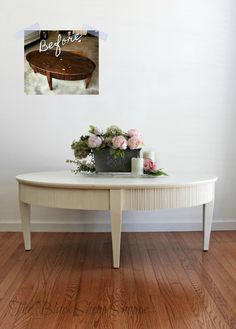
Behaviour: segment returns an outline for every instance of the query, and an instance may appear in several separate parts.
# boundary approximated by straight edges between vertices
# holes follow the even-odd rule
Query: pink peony
[[[114,148],[117,149],[125,150],[127,147],[127,142],[125,138],[126,137],[124,137],[120,135],[121,136],[116,136],[112,138],[112,143]]]
[[[144,158],[144,171],[150,172],[150,171],[152,172],[156,170],[157,170],[157,164],[150,159],[146,158],[145,160]]]
[[[99,147],[102,143],[102,139],[100,137],[93,134],[88,138],[88,146],[91,148],[95,148]]]
[[[94,134],[97,135],[102,135],[103,133],[103,129],[99,127],[95,127],[94,130]]]
[[[131,137],[136,136],[141,137],[141,134],[139,133],[140,132],[135,129],[129,129],[128,132],[128,136]]]
[[[139,136],[136,135],[132,137],[128,139],[128,147],[131,149],[137,149],[141,147],[142,145],[142,141],[140,136]]]

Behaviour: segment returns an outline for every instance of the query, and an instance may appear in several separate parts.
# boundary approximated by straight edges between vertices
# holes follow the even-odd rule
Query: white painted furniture
[[[68,171],[59,171],[57,172],[44,172],[25,174],[16,177],[19,184],[19,196],[22,227],[25,247],[26,251],[31,249],[30,228],[30,204],[34,205],[61,208],[95,210],[109,210],[111,215],[111,224],[113,259],[113,266],[118,269],[120,261],[120,248],[121,234],[122,210],[157,210],[163,208],[182,208],[203,205],[203,229],[204,233],[203,246],[204,251],[208,251],[213,214],[215,187],[216,177],[181,178],[175,177],[145,178],[117,177],[109,177],[90,175],[75,175]]]

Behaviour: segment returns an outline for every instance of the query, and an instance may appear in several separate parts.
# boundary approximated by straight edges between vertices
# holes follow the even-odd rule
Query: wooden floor
[[[79,329],[102,328],[162,329],[236,328],[236,231],[232,232],[213,232],[210,251],[207,253],[201,252],[202,238],[201,232],[175,233],[122,233],[121,262],[120,269],[112,269],[111,239],[109,233],[32,233],[33,250],[29,252],[24,252],[21,233],[0,233],[0,329],[7,329]]]

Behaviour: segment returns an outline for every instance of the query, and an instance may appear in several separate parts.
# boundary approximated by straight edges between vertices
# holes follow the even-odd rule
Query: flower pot
[[[108,148],[103,148],[105,149],[98,150],[94,150],[95,168],[96,172],[131,172],[131,158],[134,157],[139,157],[141,149],[137,149],[133,150],[128,149],[124,151],[124,157],[121,157],[115,158],[111,155],[110,154],[110,149]]]

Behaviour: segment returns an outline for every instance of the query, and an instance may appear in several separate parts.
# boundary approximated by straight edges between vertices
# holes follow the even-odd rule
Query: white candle
[[[131,161],[131,170],[132,174],[137,175],[142,175],[143,173],[143,168],[144,162],[143,158],[132,158]]]
[[[153,151],[144,151],[143,154],[143,158],[147,159],[151,159],[154,163],[155,161],[155,152]]]

